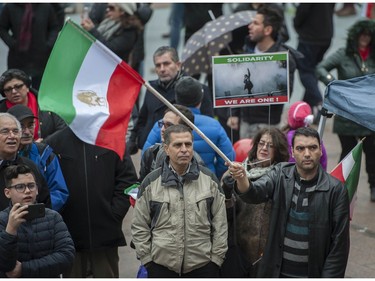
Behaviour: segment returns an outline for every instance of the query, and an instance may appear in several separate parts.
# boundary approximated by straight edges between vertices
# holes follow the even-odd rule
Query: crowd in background
[[[141,268],[152,277],[344,277],[349,247],[347,193],[338,190],[342,187],[327,174],[327,152],[313,128],[319,121],[323,98],[318,86],[318,80],[326,84],[335,79],[345,79],[375,73],[375,24],[372,4],[345,4],[339,9],[332,3],[296,3],[293,28],[287,28],[284,16],[285,4],[238,4],[231,12],[251,10],[256,14],[249,25],[233,32],[233,39],[229,46],[232,54],[257,54],[281,51],[289,51],[289,88],[292,96],[294,77],[298,75],[305,90],[302,100],[290,106],[287,119],[282,121],[284,105],[260,106],[230,110],[213,109],[211,72],[203,82],[201,73],[188,75],[179,56],[179,46],[187,43],[190,37],[206,23],[223,15],[223,3],[172,3],[169,19],[170,29],[162,36],[170,39],[169,46],[160,46],[153,54],[153,70],[157,77],[150,82],[168,101],[179,106],[188,118],[233,162],[237,156],[233,145],[239,140],[249,138],[253,140],[244,161],[228,168],[228,163],[197,134],[189,129],[147,90],[144,101],[137,101],[128,126],[126,151],[121,160],[113,151],[85,143],[76,137],[62,119],[53,112],[40,110],[37,97],[44,69],[53,46],[64,23],[65,13],[72,6],[56,3],[9,3],[1,5],[0,22],[0,37],[9,49],[6,70],[0,77],[0,159],[1,193],[0,242],[6,245],[0,272],[2,277],[119,277],[119,247],[132,244],[142,264]],[[82,10],[80,26],[99,40],[142,75],[145,71],[145,30],[153,12],[153,5],[144,3],[92,3]],[[336,116],[333,131],[338,134],[342,150],[340,161],[365,136],[364,148],[371,201],[375,201],[374,132]],[[366,6],[366,19],[354,23],[348,32],[346,46],[332,46],[339,50],[329,57],[325,55],[331,44],[334,29],[333,16],[349,17],[358,13]],[[130,206],[129,196],[123,190],[135,184],[140,184],[139,201],[132,224],[133,241],[126,241],[121,226]],[[314,233],[305,233],[308,216],[313,215],[308,206],[327,207],[323,217],[316,215],[314,224],[333,223],[332,228],[316,227],[325,240],[309,240]],[[23,203],[43,202],[48,209],[43,220],[25,221]],[[272,206],[280,207],[283,197],[280,190],[291,189],[292,208],[276,214]],[[326,186],[330,193],[328,205],[307,198]],[[51,233],[57,225],[54,236],[59,247],[49,246],[52,238],[36,235],[35,228]],[[311,172],[306,172],[302,158],[304,153],[311,154]],[[132,157],[141,150],[142,167],[134,167]],[[288,229],[285,233],[271,232],[269,228],[280,229],[280,216]],[[28,234],[43,247],[28,249]],[[287,45],[291,32],[298,34],[297,46]],[[43,262],[32,263],[34,259],[45,259],[53,270],[44,269]],[[250,199],[248,188],[253,185],[260,189]],[[185,238],[193,242],[182,256]],[[306,247],[313,247],[317,243],[313,256],[309,255]],[[178,244],[172,243],[168,236],[178,237]],[[275,241],[283,245],[284,250],[276,250]],[[61,251],[62,242],[67,244],[68,252]],[[288,176],[296,180],[293,184],[287,181]],[[278,252],[277,258],[270,255],[271,251]],[[262,176],[271,173],[267,182]],[[26,194],[28,198],[19,199],[20,194]],[[23,254],[18,255],[17,242]],[[184,30],[184,43],[179,39]],[[323,254],[318,250],[330,248]],[[18,230],[20,241],[15,240]],[[186,233],[179,232],[185,226]],[[137,170],[142,172],[140,180]]]

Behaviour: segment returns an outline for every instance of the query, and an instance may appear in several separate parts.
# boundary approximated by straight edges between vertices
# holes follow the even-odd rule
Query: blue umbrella
[[[330,112],[346,118],[363,126],[375,132],[375,74],[372,74],[345,80],[334,80],[327,85],[323,104],[323,108],[327,109]]]

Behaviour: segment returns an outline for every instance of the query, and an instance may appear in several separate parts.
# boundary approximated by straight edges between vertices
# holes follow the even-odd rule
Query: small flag
[[[125,150],[125,138],[130,116],[141,86],[144,82],[141,76],[104,45],[72,21],[68,20],[65,24],[54,46],[44,72],[38,96],[39,105],[42,110],[53,111],[65,120],[77,137],[87,143],[103,147],[115,151],[122,160]]]
[[[137,197],[137,196],[139,189],[140,184],[139,183],[135,183],[137,184],[134,184],[124,190],[124,194],[128,195],[131,205],[132,206],[134,207]]]
[[[350,219],[353,215],[354,205],[357,198],[357,187],[358,185],[361,166],[362,150],[363,143],[361,140],[342,161],[332,170],[330,174],[340,180],[344,184],[348,191],[349,196],[350,208]]]

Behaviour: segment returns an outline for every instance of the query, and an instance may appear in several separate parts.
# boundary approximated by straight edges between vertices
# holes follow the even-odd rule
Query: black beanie
[[[203,97],[203,89],[201,83],[197,80],[189,76],[182,76],[175,86],[175,95],[176,103],[187,107],[196,107],[202,101]]]

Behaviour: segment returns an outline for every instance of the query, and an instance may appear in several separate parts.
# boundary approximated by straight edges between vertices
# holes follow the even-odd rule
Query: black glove
[[[137,153],[138,151],[138,147],[136,143],[137,142],[135,142],[131,140],[129,140],[126,145],[128,150],[131,155],[133,155]]]
[[[223,185],[222,186],[225,196],[226,199],[231,199],[233,193],[235,180],[230,176],[225,176],[227,177],[224,177],[222,181],[223,181]]]

